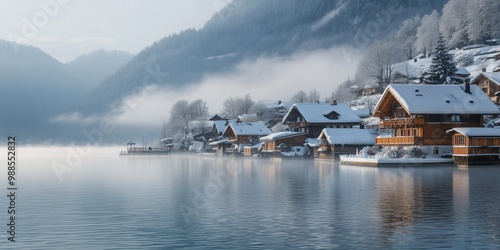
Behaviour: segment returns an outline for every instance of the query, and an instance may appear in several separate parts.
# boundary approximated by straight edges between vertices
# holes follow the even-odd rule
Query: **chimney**
[[[278,105],[281,105],[282,101],[280,100],[278,100]]]
[[[484,66],[482,69],[482,72],[486,72],[486,68]]]
[[[337,105],[337,101],[335,100],[333,100],[331,104],[333,105]]]
[[[470,85],[470,80],[471,79],[467,78],[465,80],[465,93],[471,94]]]
[[[418,59],[416,58],[414,58],[414,62],[417,62]]]

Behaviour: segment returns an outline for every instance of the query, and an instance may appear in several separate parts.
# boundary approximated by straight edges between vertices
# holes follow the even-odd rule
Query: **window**
[[[454,114],[456,115],[451,115],[451,121],[454,122],[460,122],[461,121],[460,116],[461,115]]]
[[[433,154],[435,155],[439,154],[439,148],[438,147],[434,147]]]

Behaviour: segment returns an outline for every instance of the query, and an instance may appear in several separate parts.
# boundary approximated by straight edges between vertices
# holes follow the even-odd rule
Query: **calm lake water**
[[[341,165],[325,161],[238,159],[193,156],[119,157],[118,152],[124,148],[94,148],[91,154],[72,148],[20,148],[18,150],[16,243],[7,242],[7,169],[3,167],[0,174],[3,195],[0,199],[0,220],[3,226],[0,241],[0,249],[279,249],[350,249],[383,248],[402,249],[464,248],[469,249],[500,248],[500,167],[480,167],[460,169],[453,166],[377,168]],[[6,154],[1,154],[0,161],[6,167]]]

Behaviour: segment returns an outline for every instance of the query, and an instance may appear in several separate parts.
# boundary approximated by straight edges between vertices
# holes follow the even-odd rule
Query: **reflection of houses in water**
[[[380,188],[380,193],[379,210],[382,226],[381,224],[382,235],[390,235],[393,233],[390,229],[405,227],[411,224],[415,219],[416,215],[421,213],[423,206],[422,184],[419,179],[414,177],[413,170],[400,168],[396,169],[380,169],[380,178],[379,182]]]
[[[469,184],[469,202],[470,208],[466,211],[469,217],[469,220],[475,220],[473,221],[482,227],[477,229],[478,231],[476,234],[483,237],[485,241],[494,242],[490,236],[494,236],[497,244],[500,237],[500,215],[499,210],[500,202],[497,196],[500,191],[500,184],[499,180],[500,172],[500,168],[496,167],[470,167],[466,170],[468,174]]]
[[[469,172],[465,169],[458,169],[453,172],[453,203],[456,215],[460,217],[465,217],[468,212],[469,202]]]

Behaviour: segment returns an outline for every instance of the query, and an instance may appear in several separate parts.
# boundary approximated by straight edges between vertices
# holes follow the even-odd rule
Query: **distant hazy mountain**
[[[72,61],[65,64],[68,70],[68,71],[78,78],[84,85],[90,89],[101,83],[106,77],[116,72],[117,70],[133,57],[130,53],[122,51],[109,51],[99,50],[88,54],[80,56]]]
[[[82,83],[66,70],[66,66],[39,49],[31,46],[17,45],[1,40],[0,42],[0,134],[11,133],[24,138],[28,137],[35,140],[51,138],[49,134],[59,133],[63,137],[64,129],[56,127],[61,125],[47,123],[49,117],[64,112],[68,112],[81,106],[87,94],[84,89]]]
[[[361,0],[234,0],[221,11],[213,16],[201,30],[187,30],[178,34],[169,36],[146,48],[102,83],[94,94],[92,102],[95,106],[88,106],[91,112],[106,106],[112,101],[126,94],[143,82],[144,77],[148,75],[147,69],[159,68],[161,72],[168,72],[168,76],[161,78],[163,85],[180,86],[200,80],[203,75],[230,70],[242,60],[251,59],[261,56],[288,55],[300,50],[311,50],[339,45],[350,45],[362,49],[375,39],[391,35],[403,20],[418,14],[422,15],[430,13],[434,9],[441,10],[447,0],[375,0],[371,1]]]

